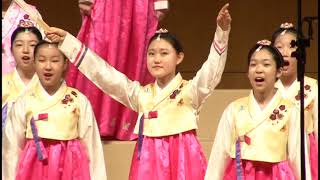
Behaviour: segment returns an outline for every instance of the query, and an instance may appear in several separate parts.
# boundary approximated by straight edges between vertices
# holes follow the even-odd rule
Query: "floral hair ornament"
[[[281,29],[284,29],[281,33],[280,35],[284,35],[286,33],[287,29],[293,28],[295,26],[291,23],[285,22],[286,23],[282,23],[280,26]]]
[[[168,30],[166,29],[162,29],[162,28],[156,31],[156,32],[158,35],[156,40],[160,40],[160,35],[164,33],[168,33]]]
[[[263,46],[270,46],[271,45],[271,41],[264,39],[265,40],[261,40],[256,43],[259,45],[261,45],[254,51],[258,52],[256,51],[260,51]]]
[[[28,15],[26,15],[28,14],[24,15],[23,19],[20,20],[18,26],[19,27],[27,28],[25,30],[25,32],[29,32],[29,29],[28,28],[34,27],[34,25],[32,21],[30,20]]]

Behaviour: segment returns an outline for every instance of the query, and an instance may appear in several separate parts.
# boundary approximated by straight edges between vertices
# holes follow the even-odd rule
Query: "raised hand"
[[[62,29],[54,27],[50,27],[49,30],[50,31],[45,32],[47,38],[53,42],[59,43],[62,42],[67,34],[67,31],[65,31]]]
[[[231,15],[229,13],[229,9],[228,11],[229,5],[229,3],[228,3],[224,5],[219,12],[218,16],[217,17],[217,22],[218,26],[220,26],[222,30],[226,31],[227,30],[230,28],[231,21],[232,19],[231,20]]]
[[[168,10],[157,10],[156,9],[155,14],[158,20],[159,21],[163,20]]]
[[[80,14],[83,16],[90,16],[92,10],[92,6],[93,6],[91,2],[90,2],[84,1],[86,2],[79,2],[78,7],[79,5]]]

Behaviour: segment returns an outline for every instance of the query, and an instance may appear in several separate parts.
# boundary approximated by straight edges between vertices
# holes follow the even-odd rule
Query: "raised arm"
[[[61,29],[52,27],[48,33],[47,31],[47,36],[51,41],[55,42],[59,42],[59,48],[74,65],[90,80],[99,88],[114,99],[126,106],[138,112],[138,95],[141,88],[139,83],[136,81],[132,81],[126,77],[123,73],[119,72],[104,60],[88,48],[83,45],[79,40],[67,32]]]
[[[87,15],[88,16],[91,14],[92,8],[94,1],[95,0],[79,0],[78,3],[79,8],[80,12],[81,15],[83,16]]]
[[[221,79],[222,74],[224,70],[225,65],[227,56],[227,52],[228,40],[231,27],[231,17],[228,10],[229,4],[227,4],[222,7],[217,17],[217,28],[214,37],[214,39],[211,46],[209,55],[206,61],[193,79],[192,82],[192,89],[194,96],[193,100],[193,104],[197,107],[201,106],[206,98],[212,93],[213,89],[217,86]]]
[[[166,13],[168,12],[169,8],[169,1],[167,0],[155,0],[154,3],[155,14],[159,21],[163,19],[164,18]]]

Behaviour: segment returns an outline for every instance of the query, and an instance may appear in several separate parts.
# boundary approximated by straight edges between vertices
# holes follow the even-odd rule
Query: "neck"
[[[293,82],[297,79],[297,76],[282,76],[280,79],[284,87],[287,88],[291,86]]]
[[[24,71],[18,68],[17,67],[17,71],[21,79],[24,83],[26,85],[30,82],[33,77],[35,72],[34,70],[30,71]]]
[[[55,94],[61,86],[62,82],[54,86],[43,86],[43,87],[50,96],[51,94],[51,96]]]
[[[261,108],[264,109],[271,100],[276,92],[277,92],[277,89],[275,88],[272,89],[268,91],[260,92],[255,92],[253,93],[256,100]]]
[[[170,76],[172,75],[168,76],[167,76],[163,78],[159,79],[157,79],[157,85],[162,89],[167,86],[170,82],[175,76],[176,75]]]

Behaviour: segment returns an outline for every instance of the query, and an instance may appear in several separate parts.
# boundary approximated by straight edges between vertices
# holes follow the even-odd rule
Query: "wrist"
[[[88,5],[92,5],[94,3],[92,1],[88,0],[79,0],[78,4]]]

